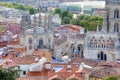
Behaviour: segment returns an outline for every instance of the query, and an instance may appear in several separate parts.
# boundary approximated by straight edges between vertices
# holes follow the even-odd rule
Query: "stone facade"
[[[36,36],[35,37],[34,33],[31,33],[27,32],[25,39],[26,43],[25,41],[25,45],[27,49],[27,53],[30,53],[34,51],[34,49],[52,49],[53,47],[53,36],[52,32],[47,33],[45,32],[40,33]]]
[[[110,32],[120,32],[120,0],[106,0],[106,8],[107,14],[106,18],[107,26],[107,31]]]
[[[99,30],[98,28],[96,32],[87,32],[86,37],[85,46],[84,53],[83,51],[84,58],[89,58],[101,60],[105,60],[112,61],[118,59],[120,56],[120,50],[119,52],[120,46],[120,33],[119,35],[120,29],[120,0],[106,0],[106,13],[104,19],[103,26],[101,31],[97,31]]]
[[[52,49],[53,47],[53,34],[51,26],[52,26],[51,22],[51,18],[50,13],[48,16],[45,11],[45,15],[44,24],[43,22],[44,28],[42,25],[41,20],[42,20],[41,16],[41,12],[39,12],[38,20],[37,22],[37,18],[35,14],[34,16],[33,25],[31,25],[31,20],[29,15],[27,14],[23,14],[21,22],[22,29],[21,44],[25,46],[26,46],[27,52],[25,53],[29,53],[27,54],[31,53],[36,49]]]
[[[118,41],[117,40],[117,34],[106,33],[102,33],[101,32],[97,33],[87,33],[86,40],[85,49],[84,50],[84,54],[83,54],[85,58],[89,58],[101,60],[106,60],[111,61],[116,59],[119,58],[119,54],[118,53],[120,52],[116,52],[117,50],[116,46],[117,46]]]

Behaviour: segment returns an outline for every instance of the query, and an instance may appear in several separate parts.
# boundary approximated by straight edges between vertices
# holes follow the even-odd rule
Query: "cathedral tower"
[[[31,23],[30,14],[28,13],[23,13],[22,15],[21,24],[22,34],[25,38],[25,32],[26,30],[31,28]]]
[[[106,0],[106,8],[107,14],[106,18],[107,24],[106,28],[108,29],[106,29],[107,31],[108,32],[116,33],[120,32],[120,0]]]

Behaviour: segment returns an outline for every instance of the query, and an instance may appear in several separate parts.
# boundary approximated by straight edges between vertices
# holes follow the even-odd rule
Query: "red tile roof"
[[[3,68],[7,68],[6,69],[10,67],[15,67],[17,65],[12,59],[6,58],[8,59],[3,60],[2,64],[1,64]]]
[[[15,24],[14,22],[14,24],[12,23],[8,25],[7,26],[7,31],[9,31],[13,33],[14,34],[20,34],[21,32],[21,26],[19,24]]]
[[[91,77],[103,78],[109,76],[116,76],[120,77],[120,69],[119,68],[109,67],[96,67],[98,68],[94,68],[91,73],[90,76]]]
[[[20,56],[12,59],[18,64],[29,64],[36,63],[35,58],[41,59],[41,56],[36,56],[31,55],[27,55],[20,57]]]
[[[54,38],[54,43],[58,46],[66,41],[67,41],[67,39],[62,37],[63,38],[55,39]]]
[[[45,76],[49,79],[47,80],[50,80],[54,78],[60,78],[62,80],[63,78],[67,78],[65,79],[69,78],[73,78],[73,76],[77,78],[79,80],[83,80],[84,74],[83,72],[83,75],[80,75],[80,72],[76,72],[79,70],[79,67],[76,68],[74,64],[70,65],[72,66],[71,69],[69,69],[67,68],[67,64],[61,64],[55,63],[51,63],[51,69],[49,70],[45,69],[45,65],[43,71],[39,72],[29,72],[28,71],[27,76]],[[55,67],[56,66],[63,66],[63,69],[62,69],[58,71],[57,72],[53,71],[53,67]],[[68,70],[71,70],[71,72],[68,72]]]
[[[40,77],[21,77],[16,80],[47,80],[47,79]]]
[[[65,25],[62,27],[57,27],[53,29],[56,31],[63,30],[67,30],[73,32],[79,32],[82,27],[80,26],[68,24],[69,25]]]

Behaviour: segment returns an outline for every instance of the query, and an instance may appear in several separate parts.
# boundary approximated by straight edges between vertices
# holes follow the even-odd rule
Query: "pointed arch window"
[[[104,60],[107,60],[107,57],[105,53],[104,56]]]
[[[114,25],[114,32],[119,32],[119,25],[120,24],[116,23]]]
[[[99,60],[107,60],[107,55],[101,51],[97,56]]]
[[[40,50],[43,46],[43,39],[39,39],[38,46],[38,47]]]
[[[114,11],[114,18],[119,18],[119,11],[120,10],[116,9]]]

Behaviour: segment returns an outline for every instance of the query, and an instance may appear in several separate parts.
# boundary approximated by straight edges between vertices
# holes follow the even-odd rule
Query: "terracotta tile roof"
[[[27,76],[42,76],[42,72],[38,71],[31,71],[27,73]]]
[[[117,61],[114,61],[110,62],[105,62],[98,66],[106,67],[109,67],[120,68],[120,63],[116,62]]]
[[[68,79],[75,78],[79,80],[84,80],[83,77],[84,79],[84,75],[80,76],[80,73],[75,73],[65,72],[53,73],[51,73],[51,71],[49,76],[52,76],[47,79],[51,80],[55,78],[59,78],[61,80]]]
[[[49,70],[45,69],[45,64],[44,67],[43,71],[39,72],[29,72],[28,71],[27,76],[45,76],[49,79],[47,80],[50,80],[54,78],[60,78],[62,80],[63,78],[67,78],[65,79],[69,78],[73,78],[73,76],[77,78],[79,80],[83,80],[84,74],[83,72],[83,75],[80,75],[80,72],[76,72],[79,70],[79,67],[77,67],[73,64],[70,65],[73,66],[69,69],[67,68],[67,64],[63,63],[65,64],[54,63],[50,63],[51,65],[51,69]],[[60,70],[56,72],[57,71],[53,71],[53,68],[56,66],[63,66],[63,69]],[[67,71],[70,70],[70,72]]]
[[[103,78],[109,76],[118,76],[119,78],[120,74],[120,69],[119,68],[109,67],[96,67],[98,68],[94,68],[90,75],[90,77],[96,77]]]
[[[20,57],[20,56],[12,59],[18,64],[29,64],[36,63],[35,60],[36,57],[40,59],[41,57],[42,56],[37,56],[33,55],[35,56],[31,55],[27,55]]]
[[[35,51],[34,54],[31,55],[25,55],[25,56],[22,56],[22,52],[20,52],[22,49],[16,49],[16,51],[19,51],[19,54],[18,57],[13,56],[15,55],[16,52],[12,52],[8,54],[6,57],[4,57],[1,55],[0,58],[3,59],[3,62],[5,60],[5,62],[3,63],[5,65],[5,64],[9,59],[12,59],[12,62],[15,62],[12,64],[13,65],[14,63],[16,63],[16,64],[32,64],[32,63],[36,63],[35,58],[38,58],[40,60],[42,57],[45,57],[47,62],[51,62],[51,57],[52,57],[51,53],[48,50],[39,50],[39,51]],[[21,57],[22,56],[22,57]]]
[[[3,61],[5,59],[12,59],[13,58],[14,52],[9,53],[6,57],[2,56]]]
[[[49,70],[45,70],[45,69],[42,71],[31,71],[27,73],[27,76],[32,76],[30,77],[35,76],[46,76],[47,78]]]
[[[14,47],[14,52],[18,52],[21,53],[25,52],[25,47],[20,47],[22,48],[16,47]]]
[[[18,38],[14,39],[11,39],[8,43],[8,45],[19,45],[20,41],[20,39]]]
[[[11,67],[15,67],[17,64],[11,59],[4,59],[1,65],[2,65],[2,67],[7,69],[7,68]]]
[[[111,61],[98,60],[90,59],[81,58],[77,57],[79,58],[75,58],[71,60],[73,64],[74,63],[79,63],[84,62],[84,63],[93,67],[102,67],[109,66],[116,67],[120,67],[120,64],[118,62],[114,61],[111,62]]]
[[[46,62],[51,62],[52,60],[52,55],[50,51],[46,49],[47,50],[40,50],[34,51],[32,55],[44,57],[46,58]]]
[[[2,59],[2,63],[1,64],[3,68],[13,67],[17,65],[15,61],[13,61],[13,59],[14,55],[13,57],[14,53],[10,53],[5,57],[1,55],[0,58]]]
[[[4,67],[3,68],[13,67],[17,65],[17,63],[13,60],[17,57],[14,57],[15,53],[13,52],[9,53],[8,54],[6,57],[1,55],[0,58],[2,59],[2,63],[0,64]],[[20,52],[18,56],[21,56],[23,54],[21,53]]]
[[[47,80],[47,79],[39,77],[21,77],[16,80]]]
[[[66,41],[67,41],[67,39],[62,37],[63,38],[55,39],[54,38],[54,43],[58,46]]]
[[[77,57],[78,58],[73,58],[71,61],[71,63],[77,63],[81,64],[81,62],[83,62],[88,65],[93,67],[97,66],[97,65],[99,61],[98,60],[88,59]]]
[[[54,32],[59,32],[63,31],[64,34],[64,31],[68,31],[65,33],[75,33],[81,31],[79,30],[83,28],[80,26],[68,24],[69,25],[65,25],[60,27],[56,27],[54,28]]]
[[[21,30],[21,28],[20,24],[12,23],[8,25],[7,26],[7,31],[9,31],[13,33],[14,34],[20,34]]]
[[[7,41],[3,41],[1,42],[0,43],[0,48],[5,47],[6,47],[8,42]]]
[[[80,31],[80,30],[82,27],[75,25],[65,25],[65,27],[67,27],[74,32],[79,31]]]

